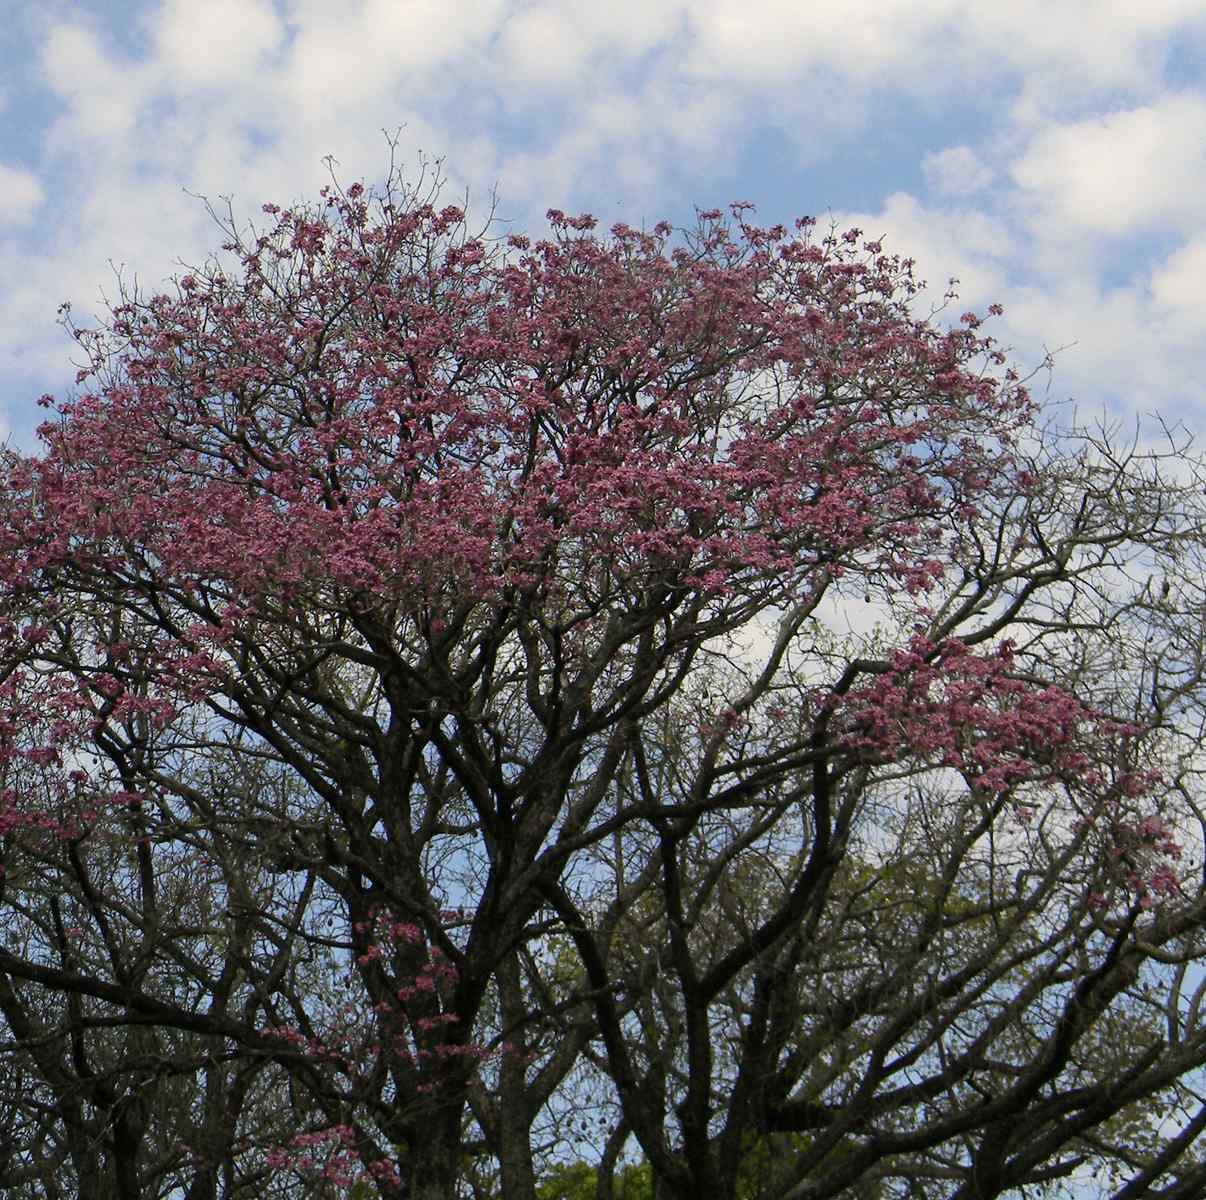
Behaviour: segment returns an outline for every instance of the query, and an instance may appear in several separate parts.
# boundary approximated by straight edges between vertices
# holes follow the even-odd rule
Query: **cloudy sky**
[[[385,131],[398,130],[402,164],[442,157],[451,195],[482,212],[496,190],[498,215],[533,231],[548,207],[594,212],[602,221],[690,221],[692,208],[750,199],[766,223],[811,214],[859,225],[915,259],[939,296],[949,275],[961,279],[962,307],[1007,306],[997,330],[1025,367],[1060,347],[1049,395],[1076,402],[1082,414],[1159,415],[1206,432],[1206,10],[1200,0],[1015,0],[994,4],[916,0],[203,0],[14,0],[0,32],[0,432],[29,447],[39,393],[69,386],[71,345],[54,321],[58,303],[69,299],[81,319],[115,293],[114,268],[153,288],[182,260],[197,262],[221,240],[196,195],[232,198],[236,214],[252,218],[263,202],[311,198],[326,178],[323,156],[334,155],[341,179],[380,180],[389,162]]]

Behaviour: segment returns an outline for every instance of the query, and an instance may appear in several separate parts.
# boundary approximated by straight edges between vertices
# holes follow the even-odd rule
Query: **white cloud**
[[[863,79],[911,72],[914,59],[911,50],[921,39],[962,11],[953,0],[855,0],[842,4],[801,4],[794,0],[770,0],[756,5],[746,0],[701,0],[689,7],[689,20],[696,37],[688,65],[691,70],[713,76],[744,77],[752,81],[793,77],[818,66]]]
[[[969,308],[982,312],[992,301],[1004,304],[1005,316],[985,326],[1025,372],[1040,366],[1047,351],[1056,351],[1053,376],[1036,378],[1032,385],[1039,391],[1050,386],[1050,401],[1075,400],[1083,419],[1091,419],[1104,409],[1143,416],[1175,414],[1199,429],[1206,424],[1206,401],[1200,381],[1206,377],[1206,344],[1201,336],[1206,319],[1206,238],[1187,242],[1150,275],[1138,269],[1132,279],[1113,284],[1102,283],[1107,255],[1069,255],[1062,270],[1051,270],[1046,241],[1026,236],[1010,221],[1010,204],[1002,204],[1000,217],[963,206],[927,206],[905,193],[894,193],[875,213],[840,213],[838,226],[858,225],[870,236],[885,235],[885,249],[917,258],[917,275],[930,281],[921,306],[940,299],[947,277],[958,276],[959,301],[943,314],[947,321]]]
[[[587,0],[565,0],[556,4],[531,4],[510,15],[501,29],[496,51],[506,66],[506,73],[518,83],[540,87],[584,87],[583,72],[604,60],[632,60],[662,47],[681,26],[683,15],[675,3],[650,3],[646,0],[615,0],[605,5]]]
[[[1145,279],[1114,286],[1102,286],[1091,267],[1087,272],[1012,288],[1006,301],[1006,328],[1023,364],[1035,365],[1042,345],[1057,351],[1050,384],[1052,400],[1074,399],[1083,419],[1091,419],[1104,410],[1146,420],[1156,414],[1200,428],[1206,427],[1206,399],[1200,382],[1206,375],[1206,354],[1201,325],[1185,318],[1189,309],[1173,313],[1154,300]]]
[[[1012,0],[1007,4],[964,6],[959,22],[959,38],[974,47],[977,62],[997,62],[1023,74],[1049,101],[1076,102],[1095,89],[1143,91],[1162,86],[1165,39],[1172,33],[1189,43],[1206,25],[1206,11],[1198,0],[1146,0],[1141,5],[1131,0],[1067,0],[1057,5],[1044,0]]]
[[[421,107],[449,89],[470,94],[492,82],[476,56],[500,23],[502,0],[459,0],[453,5],[434,0],[366,0],[334,6],[322,0],[294,0],[289,9],[289,23],[294,35],[274,82],[287,106],[280,113],[282,120],[290,113],[311,119],[334,108],[346,117],[396,98],[397,107]]]
[[[1189,326],[1200,332],[1206,327],[1206,238],[1197,237],[1184,245],[1157,267],[1151,279],[1151,294],[1156,304],[1180,325]]]
[[[1018,246],[1008,227],[1000,220],[973,208],[929,209],[908,193],[898,192],[889,196],[879,213],[844,212],[835,216],[840,228],[861,227],[867,237],[883,237],[885,251],[916,259],[916,276],[927,281],[923,303],[940,303],[950,278],[958,279],[959,305],[953,316],[970,308],[984,310],[989,304],[1004,301],[1008,267],[1017,254]]]
[[[154,52],[161,69],[170,72],[174,80],[186,86],[229,87],[243,84],[262,68],[265,60],[282,42],[284,29],[269,0],[166,0],[150,22]]]
[[[1012,178],[1032,196],[1035,225],[1053,220],[1076,233],[1115,236],[1168,228],[1183,229],[1198,222],[1206,202],[1206,98],[1191,94],[1169,95],[1154,103],[1080,121],[1052,125],[1040,130],[1011,170]]]
[[[519,13],[508,21],[500,37],[499,51],[519,77],[530,83],[563,85],[581,79],[581,72],[590,50],[589,41],[580,35],[570,12],[534,6]]]
[[[29,170],[13,167],[0,163],[0,222],[10,226],[22,225],[28,222],[44,199],[44,190],[37,176]]]
[[[458,0],[454,5],[435,0],[353,0],[334,6],[326,0],[291,0],[287,4],[288,22],[300,39],[337,35],[340,31],[371,60],[384,60],[394,64],[398,72],[433,73],[497,31],[505,12],[504,0]]]
[[[1160,83],[1164,38],[1172,31],[1206,26],[1206,11],[1198,0],[1149,0],[1141,6],[1130,0],[1068,0],[1056,6],[1045,0],[1010,0],[1009,4],[970,5],[949,0],[848,0],[844,3],[802,4],[795,0],[700,0],[685,8],[697,37],[690,53],[690,68],[710,75],[759,81],[796,79],[818,67],[873,86],[901,87],[929,96],[975,83],[977,94],[1014,71],[1044,84],[1048,96],[1077,95],[1100,88],[1148,89]]]
[[[57,148],[67,139],[75,146],[111,144],[130,135],[145,96],[145,71],[112,62],[92,32],[79,25],[68,24],[54,27],[49,33],[43,51],[43,67],[45,80],[67,106],[68,112],[57,124],[50,137]]]
[[[943,195],[962,196],[985,190],[994,179],[994,171],[982,162],[974,150],[967,145],[957,145],[938,152],[926,154],[922,161],[922,171],[931,188]]]

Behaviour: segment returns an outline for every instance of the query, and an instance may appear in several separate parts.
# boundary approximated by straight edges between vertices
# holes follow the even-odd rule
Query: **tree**
[[[39,455],[6,454],[0,595],[5,947],[0,952],[0,1007],[9,1031],[10,1178],[115,1196],[364,1193],[442,1199],[474,1191],[531,1200],[554,1160],[579,1153],[562,1118],[589,1074],[599,1088],[597,1193],[615,1195],[625,1143],[637,1146],[657,1197],[744,1196],[766,1147],[777,1160],[756,1193],[791,1200],[844,1194],[989,1198],[1098,1170],[1128,1196],[1160,1180],[1168,1196],[1197,1194],[1206,1176],[1192,1137],[1206,1122],[1196,1077],[1206,1053],[1195,974],[1203,953],[1197,751],[1201,741],[1203,504],[1198,463],[1185,448],[1119,452],[1107,434],[1053,431],[976,317],[919,316],[911,266],[860,235],[756,227],[746,206],[701,214],[695,231],[611,229],[552,211],[547,241],[470,233],[463,213],[392,180],[380,195],[332,186],[318,209],[269,207],[263,233],[226,223],[228,257],[183,273],[171,294],[125,294],[99,330],[68,324],[85,354],[74,395],[54,402]],[[873,634],[837,636],[844,606],[882,615]],[[202,1134],[180,1151],[178,1131],[200,1112]],[[1186,1133],[1153,1140],[1154,1111]]]

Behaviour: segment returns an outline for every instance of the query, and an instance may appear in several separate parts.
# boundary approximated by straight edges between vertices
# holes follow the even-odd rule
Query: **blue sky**
[[[948,0],[526,0],[15,0],[0,35],[0,432],[29,447],[39,393],[69,387],[71,345],[54,320],[63,299],[84,319],[116,292],[112,263],[153,288],[182,261],[199,262],[221,239],[194,194],[232,197],[237,215],[255,217],[262,202],[311,198],[326,178],[323,156],[334,155],[342,179],[380,180],[389,160],[384,130],[400,129],[399,158],[410,166],[421,151],[444,159],[450,194],[484,212],[496,187],[499,215],[536,230],[547,207],[594,212],[602,221],[689,220],[693,207],[751,199],[767,223],[809,213],[859,225],[917,263],[939,298],[949,275],[961,278],[962,308],[1003,302],[1007,316],[994,327],[1024,367],[1060,346],[1050,396],[1076,400],[1082,414],[1157,415],[1206,431],[1206,13],[1202,0],[964,3]]]

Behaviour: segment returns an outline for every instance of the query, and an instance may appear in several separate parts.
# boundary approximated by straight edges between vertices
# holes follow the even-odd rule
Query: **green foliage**
[[[594,1200],[597,1195],[597,1171],[596,1166],[583,1162],[554,1166],[546,1174],[536,1189],[537,1200]],[[613,1182],[613,1200],[653,1200],[652,1171],[647,1163],[626,1164],[618,1172]]]
[[[795,1156],[807,1148],[811,1141],[808,1135],[787,1133],[770,1135],[750,1140],[739,1171],[736,1193],[737,1200],[769,1200],[780,1195],[792,1182],[791,1168]],[[537,1200],[597,1200],[597,1168],[585,1161],[556,1165],[546,1173],[536,1189]],[[649,1163],[642,1162],[622,1166],[613,1180],[613,1200],[653,1200],[653,1177]],[[880,1182],[863,1182],[850,1192],[850,1200],[880,1200],[886,1194]],[[840,1145],[829,1158],[828,1165],[837,1165],[850,1150]]]

